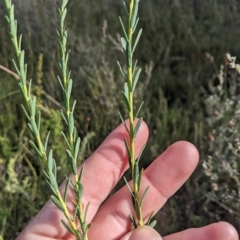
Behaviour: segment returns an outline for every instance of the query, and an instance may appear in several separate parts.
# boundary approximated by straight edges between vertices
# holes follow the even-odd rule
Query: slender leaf
[[[150,225],[153,215],[154,215],[154,211],[149,215],[146,225]]]
[[[138,199],[137,198],[133,199],[135,200],[135,208],[136,214],[138,219],[141,219],[141,210]]]
[[[137,118],[140,111],[144,103],[145,102],[142,102],[137,111],[134,117],[134,120]]]
[[[139,129],[142,122],[142,118],[140,118],[137,123],[135,129],[134,128],[133,138],[135,138],[137,134]]]
[[[37,147],[34,143],[34,142],[30,140],[29,143],[30,145],[41,158],[42,156],[42,154],[41,153]]]
[[[65,228],[71,233],[75,236],[76,234],[70,227],[62,218],[61,221]]]
[[[126,138],[124,138],[124,141],[125,145],[129,158],[130,160],[132,155],[130,149],[127,142]]]
[[[122,37],[121,36],[121,41],[122,47],[124,51],[125,53],[126,51],[127,43],[125,39]]]
[[[130,216],[131,222],[135,230],[137,228],[137,224],[132,214],[130,214]]]
[[[49,131],[46,138],[44,148],[45,153],[47,151],[47,147],[50,134],[50,131]]]
[[[143,174],[144,169],[142,168],[140,171],[137,185],[138,187],[138,189],[140,189],[142,176]]]
[[[157,221],[156,220],[152,221],[149,225],[150,227],[154,228],[157,223]]]
[[[128,38],[124,25],[120,16],[119,17],[119,18],[122,29],[125,39],[129,40],[128,39]]]
[[[74,157],[76,161],[78,156],[80,145],[80,137],[78,137],[78,138],[75,145],[75,156]]]
[[[149,189],[149,185],[145,190],[142,197],[140,205],[142,207],[143,204],[146,197],[147,193]]]
[[[126,124],[120,112],[119,113],[119,114],[121,121],[123,124],[128,133],[129,133],[129,129],[128,129]]]
[[[54,203],[60,210],[64,212],[64,208],[56,197],[52,195],[51,198]]]
[[[121,73],[124,79],[127,80],[127,78],[123,71],[121,66],[118,60],[117,62],[118,66]]]
[[[136,20],[138,12],[138,2],[140,1],[136,0],[134,1],[134,5],[131,19],[131,28],[133,29],[136,23]]]
[[[61,132],[66,143],[69,149],[71,149],[71,147],[66,137],[64,132]]]
[[[66,200],[69,187],[70,180],[67,176],[66,183],[64,193],[64,201],[66,204]]]
[[[136,20],[135,24],[133,28],[133,33],[134,33],[137,27],[139,20],[139,16]]]
[[[131,110],[129,100],[128,102],[128,97],[125,93],[125,92],[122,91],[122,93],[123,99],[127,107],[128,111],[130,111]]]
[[[134,196],[134,195],[128,183],[126,178],[125,177],[124,175],[124,180],[133,198]]]
[[[134,184],[137,184],[138,183],[139,175],[139,166],[138,162],[135,162],[134,169],[134,175],[133,180]]]
[[[128,15],[129,15],[128,10],[126,4],[124,0],[121,0],[123,4],[125,10]]]
[[[141,36],[142,32],[142,28],[141,28],[138,33],[133,47],[132,54],[134,52],[137,45]]]
[[[139,69],[136,74],[134,78],[133,87],[133,91],[134,91],[138,81],[141,71],[141,69]]]
[[[88,202],[86,207],[85,210],[84,217],[84,221],[86,221],[86,219],[88,211],[90,204],[90,202]]]

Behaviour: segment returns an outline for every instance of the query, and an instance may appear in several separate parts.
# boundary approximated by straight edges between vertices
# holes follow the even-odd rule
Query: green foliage
[[[141,38],[135,55],[142,67],[142,71],[135,89],[135,114],[144,99],[144,106],[140,112],[150,127],[150,138],[139,163],[139,168],[145,167],[172,142],[182,139],[191,141],[198,146],[203,159],[207,159],[206,135],[225,121],[221,120],[209,126],[205,119],[207,105],[202,102],[207,95],[202,95],[213,75],[218,74],[217,67],[222,62],[222,56],[227,50],[233,53],[239,53],[239,45],[235,43],[239,37],[239,3],[226,1],[204,1],[198,2],[190,0],[172,1],[142,1],[139,7],[139,13],[141,17],[139,21],[144,33]],[[68,16],[66,20],[68,32],[68,45],[72,52],[69,61],[72,71],[73,85],[72,94],[78,103],[75,108],[75,124],[82,141],[78,162],[89,156],[111,130],[118,125],[120,119],[115,109],[119,109],[123,116],[128,115],[119,91],[125,83],[116,61],[124,62],[119,34],[120,30],[117,15],[126,16],[120,1],[101,0],[97,1],[83,0],[79,1],[71,1],[68,6]],[[0,70],[0,137],[0,189],[3,189],[8,178],[7,166],[12,158],[16,157],[12,168],[17,179],[14,186],[24,187],[25,196],[20,191],[10,192],[4,191],[0,198],[0,236],[10,240],[15,238],[25,224],[31,219],[47,200],[50,193],[41,194],[47,187],[35,154],[29,147],[27,143],[30,138],[22,111],[18,106],[21,98],[14,79]],[[61,75],[58,62],[59,56],[56,31],[57,15],[56,6],[47,0],[31,1],[27,4],[16,0],[15,13],[19,23],[18,32],[23,34],[23,47],[26,51],[25,58],[28,63],[28,79],[33,79],[32,84],[33,94],[42,98],[38,105],[42,111],[41,132],[51,131],[49,145],[55,142],[53,149],[55,153],[54,158],[58,159],[57,174],[59,183],[70,170],[65,160],[65,143],[61,136],[61,131],[65,131],[59,111],[63,106],[60,87],[54,73]],[[200,167],[187,184],[173,197],[156,217],[161,226],[155,226],[163,234],[199,226],[218,220],[230,220],[240,232],[240,223],[231,213],[205,196],[206,191],[213,192],[210,179],[204,175]],[[3,1],[0,1],[0,47],[0,64],[11,70],[14,53],[10,48],[8,32],[4,19]],[[225,172],[221,182],[225,181],[236,187],[235,181]],[[215,57],[215,65],[207,59],[205,53],[209,53]],[[226,119],[226,123],[231,119],[231,110]],[[126,73],[126,63],[121,68]],[[46,134],[42,134],[41,138],[45,139]],[[38,69],[42,60],[42,68]],[[220,200],[217,194],[215,199]],[[225,101],[222,96],[221,103]],[[122,22],[127,20],[123,17]],[[96,137],[92,138],[95,132]]]

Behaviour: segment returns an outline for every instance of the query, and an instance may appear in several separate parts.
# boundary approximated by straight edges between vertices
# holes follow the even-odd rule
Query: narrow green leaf
[[[134,130],[133,137],[134,138],[135,138],[137,134],[139,129],[142,122],[142,118],[139,118],[139,119]]]
[[[74,175],[77,175],[77,169],[76,162],[73,157],[70,151],[70,150],[67,149],[66,151],[68,159],[69,159],[69,163],[72,169]]]
[[[134,53],[135,50],[141,36],[142,32],[142,28],[141,28],[138,33],[133,47],[132,53]]]
[[[21,44],[22,46],[22,34],[20,34],[18,43],[19,47],[19,49],[22,49]]]
[[[44,148],[45,153],[47,150],[48,142],[50,134],[50,131],[49,131],[46,138]]]
[[[72,84],[73,82],[71,78],[68,83],[67,89],[67,93],[68,101],[70,99],[72,90]]]
[[[146,146],[146,145],[145,143],[141,149],[140,153],[139,154],[136,162],[140,162],[139,161],[144,150]]]
[[[88,202],[86,208],[85,207],[84,218],[85,223],[86,221],[87,215],[90,204],[90,202]]]
[[[20,72],[18,67],[14,59],[12,59],[13,64],[18,75],[20,76]],[[18,79],[18,81],[19,81],[19,80]]]
[[[138,60],[136,60],[134,64],[133,71],[133,75],[135,75],[136,68],[137,66]]]
[[[127,96],[127,100],[129,95],[129,90],[127,82],[125,82],[124,85],[124,89],[125,95]]]
[[[121,73],[124,79],[127,80],[127,78],[123,71],[121,66],[118,60],[117,62],[118,66]]]
[[[125,177],[124,175],[124,179],[125,183],[127,186],[133,198],[134,198],[134,195]]]
[[[28,121],[30,122],[30,118],[26,110],[25,111],[25,107],[21,104],[22,109],[25,114],[25,116],[26,116]]]
[[[129,40],[128,39],[128,38],[124,25],[120,16],[119,17],[119,18],[122,29],[125,39]]]
[[[133,87],[133,91],[134,91],[138,81],[141,71],[141,69],[139,69],[134,77]]]
[[[148,191],[149,189],[149,185],[145,190],[142,196],[142,197],[140,205],[142,207]]]
[[[85,166],[85,164],[83,164],[79,174],[79,181],[81,182],[82,177]]]
[[[57,191],[58,189],[58,185],[55,177],[53,173],[51,172],[49,173],[50,181],[50,182],[54,190]]]
[[[30,119],[30,122],[34,136],[36,137],[38,134],[39,133],[38,130],[35,120],[36,119],[32,116]]]
[[[144,169],[142,168],[140,171],[137,185],[138,187],[138,189],[140,189],[142,176],[143,174]]]
[[[36,97],[34,96],[32,97],[31,97],[30,101],[31,115],[31,116],[35,116],[36,104]]]
[[[139,175],[139,166],[138,162],[135,162],[134,167],[134,176],[133,180],[134,184],[136,183],[137,184],[138,183]]]
[[[133,34],[134,33],[137,27],[139,20],[139,16],[136,20],[133,30]]]
[[[80,181],[77,182],[78,188],[76,194],[77,198],[78,196],[78,201],[82,199],[83,191],[83,186]]]
[[[33,134],[33,130],[31,125],[32,124],[28,123],[28,126],[32,134]]]
[[[140,1],[136,0],[133,8],[133,11],[130,23],[131,24],[131,28],[133,29],[136,23],[136,20],[138,12],[138,2]]]
[[[22,49],[20,56],[19,64],[20,66],[20,75],[22,80],[25,79],[24,64],[25,51],[23,50]]]
[[[129,158],[130,160],[132,155],[130,149],[127,142],[126,138],[124,138],[124,141],[125,145]],[[131,166],[131,165],[130,164],[130,166]]]
[[[61,110],[60,111],[61,115],[63,119],[67,126],[68,126],[68,123],[65,116],[64,112]]]
[[[75,236],[76,234],[70,227],[62,218],[61,221],[64,226],[71,234]]]
[[[123,99],[126,105],[129,112],[130,112],[131,108],[130,109],[130,104],[128,100],[128,96],[125,94],[126,93],[122,91],[122,93]]]
[[[49,172],[52,172],[53,164],[53,153],[52,148],[49,152],[48,157],[48,168]]]
[[[129,129],[128,129],[126,124],[120,112],[119,113],[119,114],[121,121],[123,124],[128,133],[129,133]]]
[[[70,180],[67,176],[66,181],[66,183],[64,193],[64,197],[63,195],[64,199],[65,204],[66,202],[66,200],[69,187]]]
[[[29,143],[30,145],[39,156],[42,157],[42,155],[38,148],[37,147],[34,143],[33,141],[29,140]]]
[[[124,51],[125,52],[126,52],[126,48],[127,46],[126,40],[122,37],[121,36],[121,41],[122,47]]]
[[[60,210],[64,212],[64,208],[59,201],[55,196],[51,195],[51,198],[54,203]]]
[[[156,220],[152,221],[149,225],[150,227],[154,228],[157,223],[157,221]]]
[[[62,89],[62,90],[66,90],[65,89],[59,76],[57,76],[58,81]]]
[[[38,116],[37,120],[37,124],[38,132],[40,132],[41,128],[40,130],[41,126],[41,113],[39,110],[38,113],[37,118]]]
[[[76,100],[74,100],[72,107],[72,112],[74,112],[76,104]]]
[[[132,214],[130,214],[131,223],[132,223],[134,229],[138,228],[137,227],[137,224]]]
[[[140,219],[141,217],[141,213],[140,212],[141,210],[138,199],[137,198],[133,199],[135,200],[135,209],[137,217],[137,219]]]
[[[140,111],[144,103],[145,102],[142,102],[138,109],[134,118],[134,120],[137,118]]]
[[[68,0],[63,0],[62,3],[61,7],[63,10],[66,6],[68,2]]]
[[[56,179],[57,179],[57,171],[56,162],[54,158],[53,157],[53,162],[52,171]]]
[[[131,44],[128,40],[127,42],[127,47],[126,52],[127,64],[128,68],[131,68],[132,66],[132,53]]]
[[[129,15],[128,10],[126,4],[124,0],[121,0],[123,4],[125,10],[127,14],[128,15]]]
[[[51,184],[47,179],[46,181],[48,184],[51,190],[53,195],[56,197],[57,197],[56,192],[53,188]]]
[[[149,215],[146,225],[150,225],[153,215],[154,215],[154,211]]]
[[[72,134],[73,134],[74,128],[74,117],[72,112],[70,112],[69,123],[69,133]]]
[[[71,150],[71,147],[66,137],[64,132],[61,132],[64,139],[67,145],[69,150]]]
[[[80,137],[78,137],[78,138],[75,145],[75,153],[73,154],[75,154],[74,158],[76,159],[74,160],[77,160],[79,152],[80,144]]]
[[[49,175],[47,174],[45,170],[42,170],[46,178],[46,179],[50,179]]]

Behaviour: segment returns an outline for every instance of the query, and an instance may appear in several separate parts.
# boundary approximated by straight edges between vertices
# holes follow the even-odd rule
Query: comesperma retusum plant
[[[127,65],[127,73],[125,74],[119,62],[118,63],[119,68],[122,75],[125,81],[124,88],[122,94],[128,113],[129,123],[129,127],[127,126],[120,112],[120,118],[126,129],[129,135],[129,143],[126,138],[124,141],[128,154],[130,171],[133,181],[133,187],[132,190],[125,178],[124,179],[127,185],[132,197],[133,205],[135,210],[136,220],[133,214],[130,215],[130,217],[133,227],[136,228],[144,225],[142,209],[149,187],[144,190],[142,196],[140,195],[141,181],[143,169],[139,170],[139,162],[143,151],[146,146],[143,146],[137,159],[134,152],[135,146],[135,138],[142,122],[142,118],[137,118],[141,109],[143,105],[143,101],[140,105],[135,114],[134,111],[134,92],[142,69],[137,67],[137,60],[133,61],[133,55],[142,33],[142,29],[137,30],[139,19],[138,14],[139,4],[140,0],[128,0],[128,8],[126,2],[122,0],[123,5],[125,10],[128,17],[127,27],[125,27],[120,16],[119,18],[123,33],[123,37],[121,37],[121,42],[124,53],[126,57]],[[154,213],[152,212],[148,218],[146,225],[154,227],[156,223],[156,219],[152,221],[152,217]],[[134,121],[137,120],[136,126],[134,126]]]
[[[62,196],[58,188],[57,179],[57,173],[56,162],[54,158],[52,149],[48,152],[48,141],[50,134],[48,131],[45,141],[42,140],[40,135],[41,119],[41,113],[37,108],[37,102],[36,97],[32,95],[31,87],[32,79],[28,85],[27,82],[27,65],[25,62],[25,51],[21,48],[22,38],[22,34],[18,39],[17,32],[17,22],[14,15],[14,6],[11,0],[5,0],[7,12],[6,18],[10,28],[10,35],[15,52],[16,58],[13,62],[16,71],[18,75],[18,84],[23,97],[24,102],[21,106],[26,117],[30,131],[33,137],[34,141],[30,140],[29,143],[39,157],[39,162],[43,167],[46,180],[52,191],[51,199],[55,204],[64,214],[67,220],[61,220],[66,229],[74,235],[77,240],[88,240],[87,234],[90,224],[86,224],[86,217],[89,204],[88,203],[84,211],[83,209],[82,199],[83,187],[81,183],[81,179],[83,172],[83,167],[78,174],[77,167],[77,160],[80,148],[80,139],[77,135],[76,129],[74,125],[74,109],[76,104],[75,100],[71,106],[70,100],[72,88],[72,84],[71,73],[68,69],[68,60],[70,51],[67,51],[66,47],[67,41],[67,33],[65,25],[65,19],[67,12],[66,4],[67,6],[69,0],[62,0],[59,10],[59,29],[57,32],[59,39],[60,57],[59,64],[61,69],[62,77],[58,77],[59,82],[62,89],[64,102],[64,110],[61,111],[62,118],[66,125],[68,130],[68,134],[62,133],[67,146],[66,154],[74,176],[74,182],[67,176],[64,194]],[[67,198],[69,187],[75,192],[75,199],[71,199],[74,206],[74,213],[72,216],[67,206]],[[78,229],[78,224],[82,228]]]
[[[59,64],[62,75],[57,77],[59,83],[62,90],[63,100],[63,108],[60,112],[67,131],[61,133],[66,144],[66,155],[73,174],[73,179],[66,177],[66,183],[64,193],[60,193],[57,181],[57,169],[56,162],[53,156],[53,151],[48,145],[50,132],[46,133],[46,137],[43,141],[40,134],[41,126],[41,113],[38,109],[38,101],[32,93],[32,80],[27,81],[27,65],[25,62],[25,53],[21,46],[22,40],[22,35],[17,36],[17,21],[15,20],[13,0],[4,0],[6,5],[7,13],[6,19],[9,25],[11,38],[16,58],[13,62],[17,75],[19,88],[22,94],[24,103],[21,105],[27,120],[28,126],[33,137],[33,141],[30,139],[29,143],[39,157],[39,164],[43,167],[46,180],[52,192],[51,198],[55,205],[64,213],[66,220],[60,220],[66,229],[79,240],[88,240],[88,231],[91,225],[86,222],[87,211],[90,203],[88,203],[84,209],[82,201],[83,187],[81,180],[83,173],[83,166],[78,172],[77,161],[80,149],[80,142],[74,122],[74,110],[76,105],[76,101],[71,102],[71,97],[73,82],[71,78],[71,72],[68,67],[68,63],[70,52],[67,48],[67,43],[68,37],[65,24],[65,20],[67,13],[67,5],[69,0],[61,0],[61,4],[59,9],[59,28],[57,31],[59,42],[59,50],[60,54]],[[128,5],[122,0],[122,2],[128,16],[127,27],[125,27],[120,16],[119,20],[124,34],[120,41],[126,57],[127,65],[127,72],[126,74],[118,61],[118,65],[122,75],[125,80],[124,89],[122,95],[127,108],[129,121],[129,128],[120,113],[120,118],[126,129],[129,135],[129,139],[124,139],[125,144],[129,159],[130,172],[133,180],[133,184],[132,189],[124,177],[124,179],[132,197],[135,213],[129,215],[134,229],[145,224],[154,227],[157,221],[152,221],[153,212],[144,223],[142,209],[149,187],[147,187],[140,195],[141,185],[141,180],[143,173],[143,169],[139,170],[139,162],[145,146],[141,149],[139,156],[136,158],[134,153],[135,143],[135,139],[142,122],[142,118],[138,119],[138,115],[142,107],[143,103],[139,106],[137,111],[134,113],[134,93],[141,71],[137,64],[137,60],[133,61],[133,55],[142,33],[142,29],[137,31],[139,22],[138,13],[139,0],[129,0]],[[75,194],[74,198],[70,200],[75,208],[72,214],[67,206],[69,187]]]

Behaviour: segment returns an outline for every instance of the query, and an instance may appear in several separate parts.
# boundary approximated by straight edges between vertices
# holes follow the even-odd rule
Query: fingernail
[[[138,228],[136,230],[135,229],[131,236],[129,240],[162,240],[161,236],[152,228],[148,226],[145,226]]]

